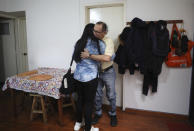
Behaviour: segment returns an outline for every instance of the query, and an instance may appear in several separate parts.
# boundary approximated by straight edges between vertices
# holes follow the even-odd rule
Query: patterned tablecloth
[[[7,89],[8,88],[16,89],[17,90],[21,90],[27,92],[33,93],[37,93],[41,95],[44,95],[52,97],[56,99],[59,99],[60,97],[59,88],[60,88],[63,75],[65,74],[67,70],[55,68],[37,68],[38,74],[45,74],[53,76],[54,77],[48,80],[42,81],[29,80],[28,78],[32,76],[34,76],[33,75],[22,77],[18,77],[17,75],[10,77],[8,77],[3,87],[3,91]]]

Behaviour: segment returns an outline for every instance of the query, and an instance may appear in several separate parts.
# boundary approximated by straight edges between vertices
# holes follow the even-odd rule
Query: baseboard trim
[[[154,111],[142,110],[138,109],[126,108],[126,112],[127,112],[140,115],[144,115],[156,117],[166,118],[170,118],[180,120],[188,120],[188,115],[175,114],[171,113],[161,112]]]
[[[154,117],[166,118],[178,120],[189,120],[189,119],[188,115],[184,115],[171,113],[162,112],[152,111],[146,110],[136,109],[130,108],[126,108],[124,112],[125,112],[136,115],[140,115]],[[110,108],[109,105],[103,105],[103,108],[107,110],[108,109]],[[121,110],[122,112],[122,107],[117,107],[117,110]]]

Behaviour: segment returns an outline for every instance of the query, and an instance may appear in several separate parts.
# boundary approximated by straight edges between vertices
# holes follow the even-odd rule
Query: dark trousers
[[[148,94],[149,86],[152,86],[152,92],[157,92],[158,79],[158,75],[154,75],[153,73],[149,73],[149,74],[144,75],[143,88],[143,94],[146,95]]]
[[[77,83],[79,86],[77,89],[78,96],[77,105],[77,122],[82,122],[82,119],[84,113],[85,123],[85,131],[90,131],[91,127],[92,115],[92,111],[94,104],[94,100],[96,93],[98,83],[98,79],[97,78],[87,82],[83,82],[77,81]]]

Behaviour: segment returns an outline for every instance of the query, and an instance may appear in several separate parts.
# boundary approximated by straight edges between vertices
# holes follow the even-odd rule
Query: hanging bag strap
[[[170,44],[171,49],[173,49],[176,47],[173,47],[174,42],[173,44],[173,38],[175,31],[176,31],[178,38],[179,41],[181,38],[181,33],[180,33],[178,28],[176,24],[177,23],[173,23],[173,25],[171,33],[171,37],[170,42],[171,40],[171,46]],[[175,44],[174,46],[176,46]]]
[[[173,25],[171,35],[171,41],[173,39],[174,31],[175,29],[178,34],[179,40],[181,37],[181,35],[176,24],[177,23],[173,23]]]

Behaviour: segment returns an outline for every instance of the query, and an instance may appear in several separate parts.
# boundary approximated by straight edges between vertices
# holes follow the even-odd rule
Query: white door
[[[107,36],[111,38],[113,41],[116,48],[118,45],[118,36],[122,31],[124,27],[124,9],[122,5],[118,5],[118,6],[107,7],[97,8],[93,8],[89,9],[89,22],[94,23],[101,21],[105,22],[108,26],[108,32]],[[118,74],[118,68],[116,64],[114,66],[116,70],[116,76],[117,74],[116,82],[115,87],[116,85],[117,101],[117,106],[121,106],[122,100],[122,76]],[[108,102],[105,96],[105,90],[104,92],[104,96],[103,100],[105,104],[108,104]]]
[[[4,66],[4,70],[2,68],[1,71],[4,71],[5,79],[6,78],[13,75],[17,74],[17,70],[16,57],[16,52],[15,39],[14,20],[1,20],[0,23],[2,25],[2,29],[5,30],[0,36],[2,47],[3,60]]]
[[[27,35],[26,30],[26,20],[22,18],[21,19],[17,19],[16,22],[17,27],[16,28],[16,39],[17,37],[16,47],[17,61],[18,73],[20,73],[28,71],[28,61],[27,46],[27,37],[26,33]]]

